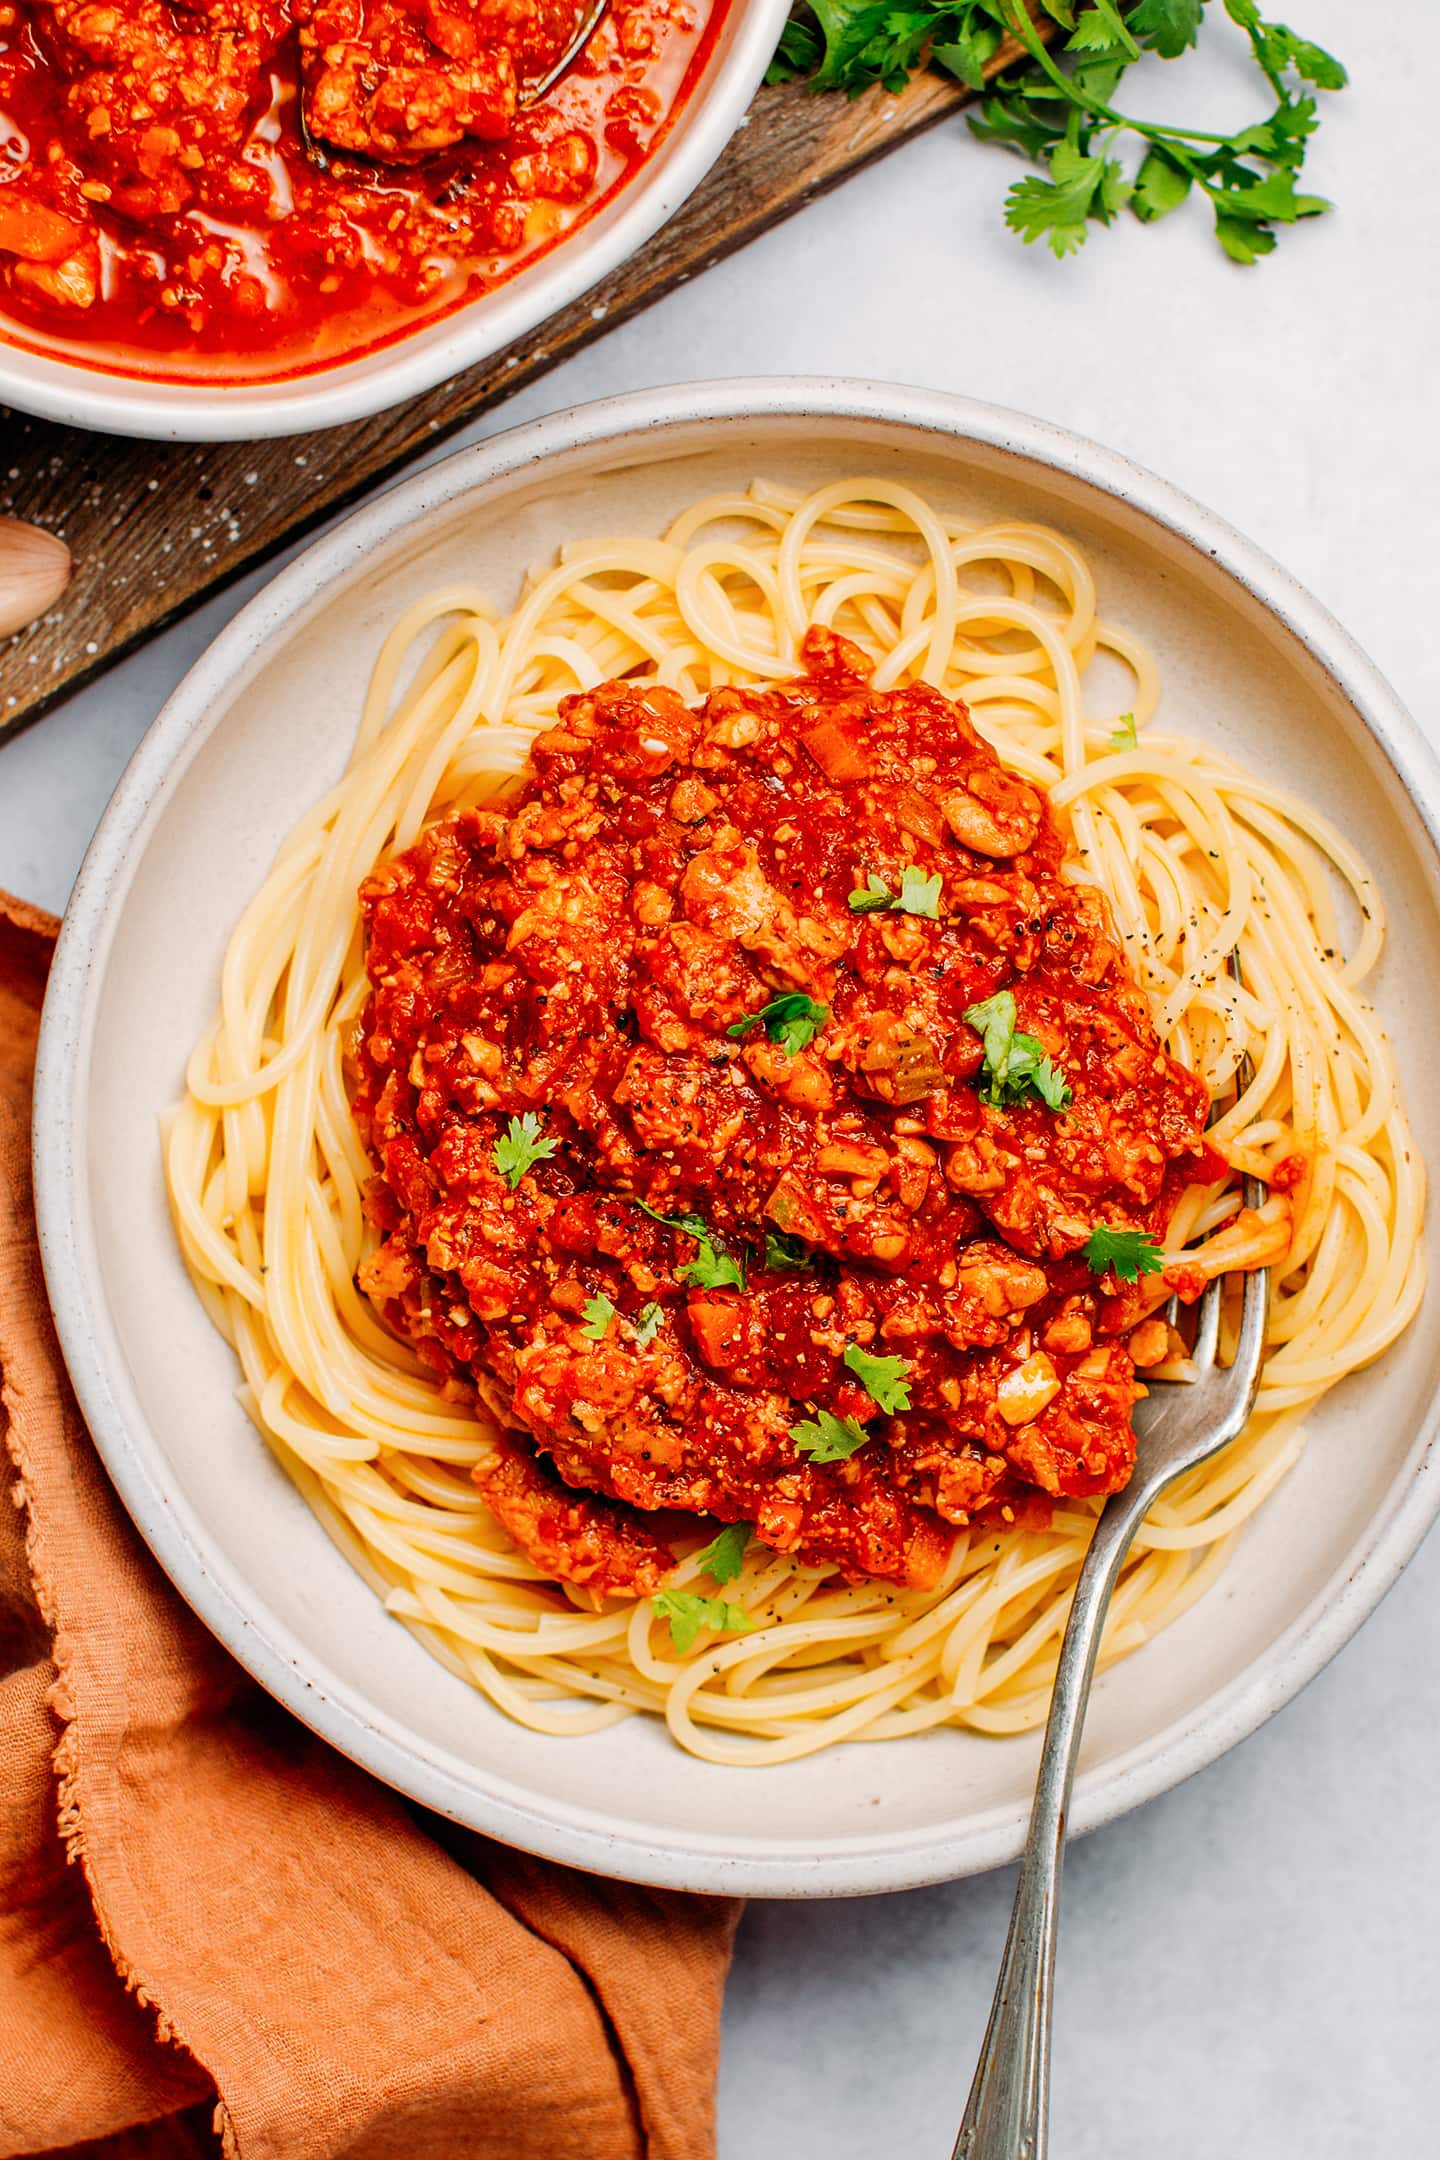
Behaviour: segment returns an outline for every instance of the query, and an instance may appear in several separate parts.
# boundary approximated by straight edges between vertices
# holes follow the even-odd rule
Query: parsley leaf
[[[820,62],[824,44],[814,31],[802,22],[792,17],[783,28],[778,46],[765,75],[765,83],[772,84],[792,79],[796,74],[811,74]]]
[[[1161,149],[1152,149],[1144,159],[1136,175],[1130,206],[1143,221],[1153,222],[1178,207],[1191,192],[1192,178]]]
[[[1145,1232],[1101,1225],[1092,1232],[1083,1249],[1088,1266],[1096,1274],[1112,1273],[1122,1282],[1134,1284],[1140,1276],[1161,1272],[1164,1266],[1163,1249]]]
[[[664,1214],[645,1202],[636,1200],[635,1204],[647,1215],[664,1226],[681,1231],[693,1237],[700,1238],[709,1237],[708,1227],[700,1216],[693,1213],[673,1216]]]
[[[1225,0],[1226,13],[1248,34],[1256,61],[1278,91],[1283,91],[1283,78],[1288,71],[1324,90],[1344,89],[1349,78],[1343,66],[1328,52],[1283,25],[1264,20],[1254,0]]]
[[[1262,226],[1250,226],[1217,212],[1215,227],[1217,241],[1228,256],[1241,265],[1252,265],[1263,256],[1273,252],[1277,243],[1273,232]]]
[[[588,1299],[583,1306],[584,1326],[581,1331],[583,1335],[592,1340],[598,1341],[604,1338],[616,1313],[616,1307],[607,1295],[600,1293]]]
[[[937,919],[942,885],[942,875],[938,871],[928,878],[914,863],[902,866],[900,894],[893,904],[897,910],[914,916]]]
[[[695,1259],[679,1271],[678,1278],[704,1288],[728,1286],[744,1289],[745,1279],[742,1264],[718,1246],[704,1220],[696,1214],[667,1216],[644,1202],[636,1201],[642,1212],[663,1225],[682,1232],[696,1240],[699,1248]]]
[[[865,887],[850,891],[848,898],[848,906],[853,913],[863,913],[892,908],[895,904],[895,897],[886,883],[872,870],[868,875]]]
[[[687,1281],[700,1288],[710,1289],[731,1286],[741,1289],[745,1288],[745,1275],[740,1261],[717,1246],[708,1235],[700,1239],[696,1257],[679,1274],[680,1281]]]
[[[790,1427],[789,1434],[801,1453],[818,1465],[848,1459],[872,1437],[854,1417],[839,1418],[822,1409],[813,1421],[802,1421]]]
[[[1110,748],[1118,752],[1134,750],[1138,747],[1138,736],[1134,713],[1126,713],[1120,717],[1108,740]]]
[[[640,1349],[647,1348],[658,1331],[663,1317],[663,1308],[659,1303],[651,1301],[641,1308],[634,1325],[636,1343]]]
[[[1057,137],[1058,130],[1052,119],[1027,101],[1018,85],[1006,82],[1001,89],[983,102],[978,115],[968,115],[968,126],[975,139],[1012,148],[1034,161],[1043,161]]]
[[[851,912],[864,913],[885,909],[933,919],[938,917],[943,874],[937,872],[928,878],[920,867],[912,863],[902,866],[900,893],[895,895],[875,871],[868,873],[866,886],[852,891],[847,898]]]
[[[984,88],[984,69],[998,48],[1003,33],[997,24],[962,20],[963,10],[954,9],[949,12],[957,17],[954,29],[948,36],[936,36],[931,44],[930,55],[931,64],[953,75],[978,94]]]
[[[814,1264],[813,1255],[800,1239],[784,1233],[766,1230],[764,1244],[764,1267],[774,1272],[809,1270]]]
[[[1029,178],[1014,183],[1006,199],[1005,221],[1028,245],[1043,237],[1058,259],[1082,246],[1091,216],[1107,224],[1133,192],[1119,164],[1111,158],[1085,155],[1067,141],[1056,142],[1047,159],[1051,179]]]
[[[511,1191],[517,1189],[526,1172],[538,1161],[553,1156],[560,1142],[552,1137],[541,1138],[541,1120],[538,1113],[530,1111],[520,1116],[510,1116],[506,1134],[495,1141],[492,1151],[495,1169],[508,1180]]]
[[[792,1057],[804,1049],[830,1018],[830,1008],[801,992],[788,992],[775,997],[756,1013],[729,1026],[725,1032],[731,1038],[744,1038],[757,1024],[763,1024],[768,1039],[779,1044]]]
[[[988,1000],[965,1009],[964,1021],[983,1037],[985,1047],[981,1070],[983,1098],[999,1108],[1020,1102],[1028,1088],[1053,1110],[1062,1110],[1072,1101],[1072,1090],[1037,1038],[1016,1028],[1016,1006],[1012,992],[1002,989]]]
[[[1113,0],[1091,0],[1091,4],[1077,18],[1066,49],[1072,51],[1099,51],[1108,53],[1118,48],[1130,59],[1138,58],[1139,48]]]
[[[1128,16],[1129,28],[1140,43],[1164,58],[1176,58],[1195,43],[1201,23],[1204,0],[1139,0]]]
[[[745,1521],[727,1525],[696,1557],[698,1563],[719,1586],[727,1584],[743,1572],[746,1549],[753,1532],[753,1526]]]
[[[668,1590],[657,1593],[650,1601],[656,1616],[668,1620],[673,1648],[682,1656],[689,1651],[703,1628],[717,1632],[738,1633],[752,1631],[754,1623],[744,1609],[717,1598],[708,1598],[686,1591]]]
[[[843,1363],[858,1379],[881,1411],[891,1413],[910,1409],[910,1391],[908,1381],[911,1365],[906,1359],[896,1356],[873,1355],[851,1343],[844,1352]]]
[[[1286,56],[1289,65],[1300,78],[1311,83],[1317,88],[1332,92],[1345,88],[1348,83],[1348,72],[1334,56],[1312,42],[1295,36],[1292,32],[1284,31],[1279,34],[1287,41]]]
[[[963,6],[894,5],[888,0],[811,0],[810,11],[818,22],[824,47],[814,79],[816,89],[843,88],[851,97],[878,80],[894,93],[902,89],[910,74],[924,64],[927,47],[935,37],[948,37],[950,24],[963,32],[965,17],[974,11]]]

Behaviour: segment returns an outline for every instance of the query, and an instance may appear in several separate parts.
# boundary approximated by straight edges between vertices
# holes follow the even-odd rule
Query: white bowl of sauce
[[[578,298],[651,237],[696,186],[733,132],[763,74],[786,14],[785,0],[614,0],[574,63],[539,97],[526,94],[572,38],[586,0],[185,0],[133,0],[121,10],[77,0],[0,0],[0,401],[51,420],[128,435],[201,440],[271,436],[342,424],[398,404],[496,353]]]

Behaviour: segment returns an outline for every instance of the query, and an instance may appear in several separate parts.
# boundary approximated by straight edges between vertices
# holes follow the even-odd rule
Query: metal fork
[[[1136,1409],[1137,1461],[1129,1486],[1106,1501],[1077,1582],[1054,1685],[1026,1845],[989,2023],[952,2160],[1045,2160],[1048,2129],[1049,2035],[1059,1895],[1069,1806],[1083,1724],[1107,1609],[1127,1551],[1149,1508],[1174,1480],[1238,1437],[1250,1414],[1259,1383],[1268,1304],[1268,1273],[1246,1275],[1237,1350],[1228,1368],[1216,1364],[1222,1280],[1211,1281],[1199,1302],[1192,1360],[1199,1372],[1195,1382],[1156,1383]],[[1244,1204],[1259,1207],[1265,1189],[1247,1178]]]

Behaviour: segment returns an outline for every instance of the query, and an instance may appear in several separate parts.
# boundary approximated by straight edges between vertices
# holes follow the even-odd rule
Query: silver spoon
[[[548,92],[579,56],[595,30],[608,11],[611,0],[592,0],[560,55],[543,75],[520,86],[516,104],[521,110],[532,106]],[[298,105],[299,128],[303,150],[310,163],[322,172],[329,170],[330,156],[322,142],[311,133],[302,96]]]
[[[569,42],[559,57],[545,74],[521,87],[518,100],[521,109],[533,105],[548,91],[576,60],[609,8],[610,0],[591,0]]]
[[[1156,1383],[1136,1409],[1137,1461],[1129,1486],[1106,1501],[1077,1582],[1054,1684],[1026,1846],[990,2019],[952,2160],[1045,2160],[1048,2130],[1049,2039],[1058,1905],[1070,1799],[1083,1724],[1107,1609],[1126,1554],[1147,1511],[1174,1480],[1238,1437],[1249,1417],[1259,1382],[1268,1304],[1268,1273],[1247,1274],[1235,1361],[1224,1369],[1216,1364],[1222,1284],[1212,1280],[1200,1300],[1192,1359],[1200,1375],[1193,1383]],[[1260,1206],[1265,1189],[1247,1178],[1244,1204]]]

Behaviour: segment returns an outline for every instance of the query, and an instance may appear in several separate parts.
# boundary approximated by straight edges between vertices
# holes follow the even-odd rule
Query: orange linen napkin
[[[17,1478],[14,1508],[0,1502],[0,2158],[67,2148],[123,2160],[214,2154],[211,2108],[225,2153],[250,2160],[703,2160],[713,2152],[713,2090],[721,1995],[736,1914],[734,1905],[621,1887],[540,1863],[424,1820],[276,1707],[209,1637],[160,1574],[120,1509],[85,1432],[63,1373],[40,1278],[28,1181],[28,1102],[38,1010],[56,925],[0,895],[0,1418]]]

